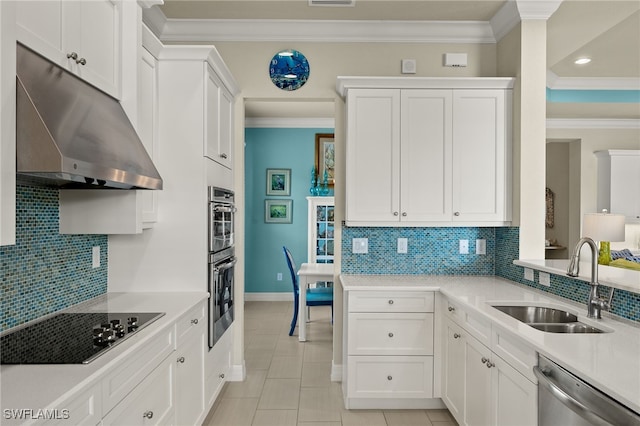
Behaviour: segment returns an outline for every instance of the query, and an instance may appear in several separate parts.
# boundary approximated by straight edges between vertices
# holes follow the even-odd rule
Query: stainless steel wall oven
[[[209,237],[208,252],[208,261],[209,265],[208,278],[209,305],[208,310],[209,327],[208,344],[211,349],[232,323],[234,318],[233,308],[234,302],[234,269],[236,261],[234,250],[234,215],[236,211],[234,204],[234,193],[228,190],[211,186],[208,190],[208,231]]]

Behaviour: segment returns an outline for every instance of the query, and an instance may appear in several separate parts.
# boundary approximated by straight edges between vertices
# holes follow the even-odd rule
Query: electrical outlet
[[[397,241],[397,253],[406,254],[408,251],[408,239],[406,238],[398,238]]]
[[[534,281],[534,273],[532,269],[528,268],[524,268],[524,279],[531,281]]]
[[[550,287],[550,274],[543,272],[539,272],[539,283],[544,286],[549,287]]]
[[[283,274],[281,273],[277,273],[277,281],[282,281],[283,278]]]
[[[468,254],[469,252],[469,241],[467,240],[459,240],[459,253],[462,254]]]
[[[484,239],[476,239],[476,254],[481,255],[485,255],[486,253],[486,240]]]
[[[92,268],[96,268],[100,267],[100,246],[94,246],[92,249]]]
[[[353,238],[352,241],[352,252],[355,254],[364,254],[368,253],[368,238]]]

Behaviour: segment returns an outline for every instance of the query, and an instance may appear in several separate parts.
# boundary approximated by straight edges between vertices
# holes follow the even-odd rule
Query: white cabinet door
[[[454,98],[453,107],[453,203],[454,221],[474,222],[511,220],[506,215],[506,194],[508,158],[506,154],[505,101],[505,90],[456,90],[452,93]]]
[[[234,99],[230,92],[225,88],[220,78],[216,75],[215,71],[209,64],[205,64],[206,70],[206,92],[205,121],[206,125],[205,134],[204,155],[214,161],[230,169],[232,168],[233,156],[233,117]]]
[[[17,3],[17,36],[18,40],[61,66],[78,75],[95,86],[115,97],[120,99],[121,33],[121,5],[119,1],[107,0],[83,1],[29,1]]]
[[[347,142],[346,160],[347,164],[346,175],[346,222],[399,222],[400,208],[399,200],[400,182],[399,160],[400,156],[400,91],[389,89],[359,89],[350,91],[347,101]]]
[[[334,197],[319,196],[321,197],[307,197],[308,203],[308,254],[307,261],[311,263],[333,263],[334,253],[335,216]]]
[[[400,174],[401,188],[400,193],[401,221],[447,221],[451,219],[451,158],[452,150],[451,137],[452,115],[452,90],[402,90],[401,95],[401,123]]]
[[[177,365],[176,372],[176,424],[181,425],[190,425],[197,424],[201,419],[205,408],[204,403],[204,368],[205,334],[201,332],[191,338],[177,349],[176,356]],[[201,330],[206,330],[203,326]]]
[[[493,400],[491,404],[492,410],[492,417],[491,424],[500,425],[527,426],[535,426],[538,424],[537,419],[537,412],[538,402],[537,393],[538,389],[537,386],[512,367],[498,356],[494,356],[491,361],[494,366],[491,368],[492,394]]]
[[[445,321],[444,326],[445,327],[444,350],[443,356],[444,364],[442,398],[449,410],[456,419],[463,418],[465,395],[465,343],[463,330],[456,324],[451,321]]]
[[[465,395],[464,418],[464,424],[471,426],[475,425],[480,426],[484,426],[493,424],[491,420],[491,405],[492,401],[491,388],[491,368],[486,367],[491,358],[491,351],[467,333],[464,337],[465,351],[465,362],[464,366],[465,374]]]

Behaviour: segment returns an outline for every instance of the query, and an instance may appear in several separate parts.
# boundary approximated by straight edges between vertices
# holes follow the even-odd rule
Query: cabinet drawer
[[[480,318],[471,314],[463,309],[447,300],[445,302],[445,316],[449,318],[466,330],[488,347],[491,346],[491,322]]]
[[[99,384],[77,393],[80,395],[57,405],[57,409],[61,418],[45,421],[43,424],[48,426],[53,425],[67,425],[71,423],[76,424],[89,425],[98,424],[102,418],[102,414],[100,394],[100,387]]]
[[[174,424],[174,417],[175,413],[173,396],[174,392],[173,388],[175,377],[175,361],[170,357],[144,379],[124,401],[116,406],[103,420],[103,425],[149,425]]]
[[[174,350],[174,338],[173,327],[160,332],[136,353],[127,358],[126,362],[121,363],[116,370],[116,372],[105,377],[102,382],[103,411],[107,412],[120,401]]]
[[[205,315],[206,314],[205,310],[206,304],[204,302],[200,303],[185,314],[176,322],[176,327],[177,345],[179,346],[184,340],[188,338],[188,335],[193,334],[192,331],[206,326]]]
[[[350,293],[349,304],[349,312],[434,312],[434,292],[395,292],[393,293],[381,291],[354,291]]]
[[[348,344],[348,355],[433,355],[433,331],[434,317],[433,313],[399,313],[395,314],[353,313],[349,315]]]
[[[431,398],[433,394],[433,357],[429,356],[349,356],[348,361],[348,395],[353,398]]]

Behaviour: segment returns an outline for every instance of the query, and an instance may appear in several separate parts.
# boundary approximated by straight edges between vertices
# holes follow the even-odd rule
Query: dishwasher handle
[[[539,381],[538,385],[542,386],[546,389],[557,399],[564,405],[581,417],[595,425],[610,426],[611,424],[597,413],[567,393],[558,383],[555,379],[536,366],[532,368]]]

